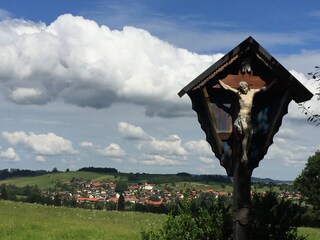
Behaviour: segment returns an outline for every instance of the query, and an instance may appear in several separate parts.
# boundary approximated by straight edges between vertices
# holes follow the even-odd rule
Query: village
[[[176,184],[173,188],[173,183],[167,184],[151,184],[143,182],[127,184],[126,182],[106,181],[97,182],[86,180],[75,180],[75,179],[63,184],[60,191],[43,191],[43,194],[53,198],[58,195],[60,199],[76,199],[77,206],[81,207],[83,205],[94,207],[95,204],[99,203],[104,206],[109,203],[113,203],[117,204],[121,195],[123,195],[124,202],[127,204],[137,204],[155,206],[161,206],[177,200],[186,198],[189,199],[194,199],[199,198],[201,194],[211,193],[216,198],[223,197],[228,198],[232,198],[232,192],[223,189],[217,190],[208,187],[204,189],[185,189]],[[301,199],[301,195],[298,193],[292,193],[287,191],[283,191],[278,193],[280,197],[289,198],[295,200]],[[266,194],[262,190],[261,194]]]

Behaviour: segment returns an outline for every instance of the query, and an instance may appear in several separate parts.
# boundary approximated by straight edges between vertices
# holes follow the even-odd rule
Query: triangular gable
[[[253,53],[260,59],[264,62],[267,67],[270,68],[279,79],[286,82],[291,91],[293,100],[298,103],[306,101],[310,99],[313,95],[286,69],[273,57],[257,42],[250,36],[215,63],[202,73],[196,78],[181,90],[178,94],[181,98],[185,93],[188,93],[193,90],[202,86],[224,70],[228,66],[245,53],[249,51]]]

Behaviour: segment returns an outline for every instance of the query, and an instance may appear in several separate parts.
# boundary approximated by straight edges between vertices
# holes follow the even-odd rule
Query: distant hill
[[[19,169],[11,168],[10,170],[8,169],[4,169],[0,170],[0,180],[9,178],[18,177],[36,176],[38,176],[43,175],[48,173],[48,171],[42,170],[37,170]]]
[[[132,183],[141,182],[146,182],[155,184],[159,184],[177,182],[193,182],[208,183],[212,182],[221,183],[231,183],[232,179],[225,175],[198,175],[186,173],[185,172],[174,174],[159,174],[137,173],[121,173],[113,168],[106,168],[86,167],[78,170],[79,171],[57,172],[49,172],[42,170],[33,171],[31,170],[8,169],[0,170],[0,184],[12,184],[20,187],[28,185],[37,186],[42,189],[46,189],[54,186],[58,183],[63,183],[71,181],[73,179],[78,179],[89,180],[98,182],[107,180],[112,181],[127,181]],[[252,177],[252,183],[272,184],[286,184],[291,185],[293,181],[286,181],[274,180],[270,178],[258,178]]]
[[[270,183],[281,184],[286,184],[291,185],[293,181],[285,180],[276,180],[269,178],[260,178],[252,177],[251,179],[252,183],[258,183],[258,182],[266,184]]]
[[[102,167],[82,167],[84,168],[80,168],[78,171],[94,172],[99,173],[118,173],[118,170],[114,168]]]

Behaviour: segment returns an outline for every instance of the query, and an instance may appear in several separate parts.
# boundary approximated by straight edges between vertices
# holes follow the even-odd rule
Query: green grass
[[[298,232],[300,236],[301,235],[307,236],[307,240],[319,240],[320,238],[320,229],[318,228],[313,228],[302,227],[298,228]]]
[[[7,201],[0,201],[0,240],[54,240],[69,240],[73,239],[77,240],[81,239],[92,240],[131,240],[140,239],[140,233],[142,229],[147,230],[154,228],[158,228],[164,223],[166,216],[162,215],[131,212],[120,212],[102,211],[46,206],[35,204],[20,203]],[[320,229],[316,228],[308,228],[302,227],[298,229],[298,234],[307,235],[307,240],[316,240],[320,239]]]
[[[77,209],[47,206],[6,201],[0,201],[0,239],[3,240],[54,240],[78,239],[95,240],[129,240],[140,239],[140,235],[141,229],[147,230],[156,227],[160,227],[167,217],[163,215],[131,212],[118,212]]]
[[[63,183],[69,181],[73,178],[77,178],[78,179],[82,178],[87,180],[98,181],[109,180],[114,181],[116,178],[112,175],[103,174],[101,173],[85,172],[79,171],[81,172],[70,172],[50,173],[45,175],[33,177],[24,177],[12,178],[0,181],[0,185],[3,184],[12,184],[21,187],[28,185],[36,185],[40,188],[43,189],[47,189],[54,186],[59,180]]]

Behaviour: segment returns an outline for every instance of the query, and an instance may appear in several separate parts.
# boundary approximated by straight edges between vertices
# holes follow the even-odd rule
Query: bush
[[[316,210],[311,207],[308,207],[304,213],[301,217],[301,225],[306,227],[310,227],[319,228],[320,226],[320,210]]]
[[[216,200],[212,195],[204,194],[198,199],[191,201],[184,200],[177,203],[176,207],[172,211],[164,225],[160,230],[146,232],[142,231],[142,240],[212,240],[225,240],[232,239],[232,231],[233,221],[230,211],[231,205],[220,199]],[[252,239],[267,240],[303,240],[307,238],[297,235],[297,228],[300,224],[300,220],[303,210],[299,205],[294,203],[288,199],[279,198],[276,192],[270,191],[265,195],[253,194],[252,205],[254,216],[252,227]]]
[[[142,231],[142,239],[145,240],[173,240],[171,239],[180,240],[200,240],[204,239],[217,240],[228,240],[232,232],[231,215],[228,207],[224,204],[213,199],[209,200],[206,197],[202,202],[188,201],[185,200],[178,202],[176,209],[170,214],[164,225],[160,230],[147,232]]]
[[[255,217],[254,218],[253,227],[252,231],[253,239],[270,240],[302,240],[306,238],[297,235],[297,228],[301,223],[301,218],[303,211],[302,207],[300,205],[293,203],[290,199],[279,198],[277,193],[273,191],[269,191],[264,195],[254,193],[252,200],[252,208],[253,208]]]

